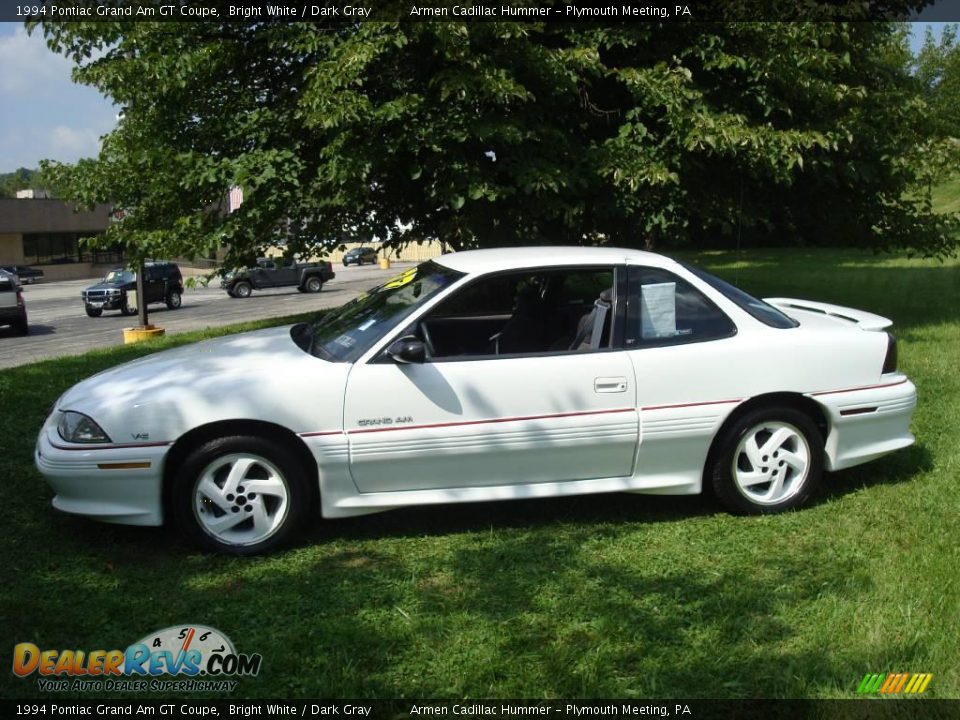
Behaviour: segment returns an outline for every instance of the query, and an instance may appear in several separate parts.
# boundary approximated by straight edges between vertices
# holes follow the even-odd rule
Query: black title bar
[[[641,2],[602,2],[579,0],[553,0],[502,2],[436,0],[432,2],[384,0],[331,1],[323,0],[38,0],[32,1],[6,0],[0,8],[0,21],[45,21],[68,22],[94,21],[165,22],[371,22],[602,22],[793,21],[835,21],[960,20],[960,3],[953,0],[783,0],[680,0]]]

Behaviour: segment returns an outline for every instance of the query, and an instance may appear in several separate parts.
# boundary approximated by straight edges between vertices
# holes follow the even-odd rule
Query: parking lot
[[[166,329],[168,334],[221,326],[239,322],[287,315],[338,306],[413,263],[396,263],[391,270],[382,270],[375,266],[335,266],[336,278],[325,285],[319,294],[300,293],[294,287],[255,291],[249,299],[230,298],[215,279],[208,287],[185,288],[182,308],[171,311],[162,303],[149,305],[149,322]],[[87,280],[66,281],[25,285],[23,291],[30,324],[30,335],[18,338],[7,328],[0,329],[0,368],[11,367],[58,356],[79,354],[94,348],[123,344],[122,329],[137,324],[136,316],[122,316],[119,311],[107,311],[99,319],[86,316],[79,293],[97,280],[92,278]]]

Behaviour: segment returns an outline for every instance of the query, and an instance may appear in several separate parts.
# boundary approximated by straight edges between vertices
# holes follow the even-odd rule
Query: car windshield
[[[439,292],[461,278],[464,274],[430,261],[404,272],[339,308],[328,313],[312,326],[308,350],[317,357],[336,362],[350,362],[356,360],[386,333]]]
[[[104,282],[114,284],[124,284],[136,281],[136,274],[132,272],[124,270],[112,270],[104,277]]]
[[[757,320],[771,327],[785,329],[796,327],[800,324],[771,305],[754,297],[733,285],[692,265],[682,263],[684,267],[708,284]]]

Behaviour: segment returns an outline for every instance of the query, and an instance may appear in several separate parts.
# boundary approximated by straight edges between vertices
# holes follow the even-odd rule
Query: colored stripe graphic
[[[855,691],[859,694],[869,694],[878,693],[887,695],[906,694],[918,695],[925,692],[933,676],[929,673],[866,673]]]

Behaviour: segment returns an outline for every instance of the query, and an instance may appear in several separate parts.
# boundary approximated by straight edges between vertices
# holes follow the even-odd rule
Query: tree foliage
[[[922,187],[922,146],[931,133],[929,114],[913,77],[903,27],[889,23],[626,23],[621,24],[501,23],[92,23],[43,23],[50,47],[76,61],[75,79],[98,88],[123,108],[122,118],[96,158],[70,166],[47,163],[44,169],[57,187],[79,202],[112,201],[126,210],[125,219],[111,227],[102,242],[121,240],[146,255],[191,255],[229,244],[228,265],[241,263],[280,237],[295,251],[311,252],[351,240],[385,239],[394,245],[436,237],[454,249],[496,245],[606,243],[630,246],[825,244],[908,247],[939,254],[953,248],[953,218],[933,216]],[[242,187],[246,201],[233,215],[221,211],[232,186]]]
[[[947,24],[943,29],[938,42],[931,30],[927,29],[923,44],[914,61],[915,75],[920,85],[922,94],[928,106],[934,128],[943,137],[960,138],[960,45],[958,45],[958,24]]]
[[[25,168],[20,168],[10,173],[0,174],[0,197],[9,198],[15,197],[17,191],[33,187],[37,171]]]

